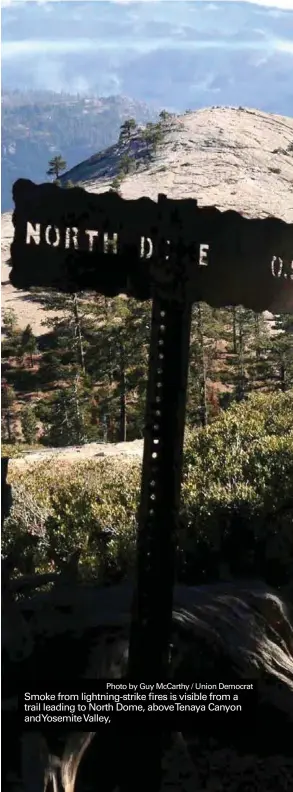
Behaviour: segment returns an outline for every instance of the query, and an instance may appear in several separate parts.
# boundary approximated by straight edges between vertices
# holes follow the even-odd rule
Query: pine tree
[[[273,332],[271,336],[270,353],[270,360],[272,376],[274,387],[284,392],[293,387],[293,319],[292,315],[279,315],[274,317],[274,323]]]
[[[89,353],[88,360],[89,372],[97,386],[99,410],[101,425],[106,426],[109,438],[119,440],[129,439],[133,437],[142,436],[144,419],[144,403],[148,366],[148,349],[150,325],[150,303],[139,303],[134,300],[121,297],[111,299],[97,298],[96,308],[99,327]]]
[[[14,443],[16,438],[15,435],[15,411],[16,395],[13,387],[4,379],[1,382],[1,413],[2,435],[2,440],[7,441],[10,443]]]
[[[37,433],[37,422],[35,412],[33,406],[28,404],[22,408],[21,413],[21,425],[23,437],[25,442],[29,444],[33,444],[35,442]]]
[[[44,426],[44,442],[53,445],[65,445],[97,439],[100,429],[92,419],[91,399],[94,395],[93,389],[94,385],[87,366],[87,354],[98,332],[94,319],[94,297],[90,295],[86,297],[81,293],[72,295],[35,290],[36,295],[49,315],[45,324],[53,329],[49,348],[43,354],[39,374],[41,379],[47,383],[58,381],[62,384],[63,391],[58,392],[56,398],[50,401],[44,401],[38,405],[38,415]]]
[[[21,331],[17,323],[17,317],[15,311],[11,309],[3,312],[2,323],[3,332],[4,336],[1,347],[1,352],[2,358],[16,357],[19,352],[19,348],[21,340]]]
[[[37,342],[32,330],[31,324],[28,324],[21,334],[19,353],[19,356],[22,358],[29,357],[30,362],[30,366],[33,367],[33,356],[37,350]]]
[[[61,372],[65,375],[65,379],[73,379],[77,373],[83,376],[86,372],[87,336],[94,322],[90,316],[92,301],[81,294],[75,294],[71,295],[34,289],[34,297],[41,303],[43,308],[49,315],[46,321],[46,326],[53,329],[52,345],[51,349],[43,355],[42,370],[46,367],[46,359],[51,367],[53,362],[53,370],[59,367]]]
[[[122,141],[126,139],[128,140],[131,138],[131,134],[137,129],[137,124],[134,118],[128,118],[130,119],[126,119],[120,127],[120,138],[118,138]]]
[[[145,128],[142,133],[142,138],[146,142],[148,147],[149,155],[156,152],[159,143],[162,142],[163,136],[163,128],[162,123],[156,123],[148,122]]]
[[[50,403],[47,403],[44,410],[40,404],[39,409],[39,413],[44,425],[43,442],[47,445],[58,447],[70,446],[75,444],[80,445],[88,441],[87,425],[88,421],[87,409],[88,405],[88,393],[84,399],[84,393],[82,385],[77,376],[71,386],[58,391]]]
[[[47,175],[56,177],[55,178],[55,180],[58,180],[60,173],[66,169],[67,165],[66,161],[63,159],[61,155],[57,155],[50,160],[49,161],[49,168],[47,172]]]
[[[130,173],[133,168],[135,164],[135,159],[134,157],[127,154],[124,154],[121,158],[119,162],[119,169],[118,173],[121,180],[121,177]]]
[[[222,360],[221,380],[228,388],[230,392],[230,399],[243,400],[250,391],[260,389],[266,386],[267,369],[266,365],[267,355],[267,346],[269,339],[268,326],[263,316],[255,313],[240,306],[235,306],[225,311],[225,325],[222,338],[225,344],[225,350]]]
[[[270,359],[271,351],[271,322],[262,314],[254,314],[254,324],[252,337],[250,347],[250,354],[247,367],[249,380],[250,391],[255,391],[259,390],[266,391],[271,388],[271,363]]]
[[[187,423],[206,426],[219,409],[217,396],[214,385],[218,378],[217,370],[221,353],[220,344],[223,322],[221,312],[215,310],[203,303],[195,303],[192,310],[191,334],[189,364],[187,415]]]
[[[18,323],[16,312],[12,309],[8,309],[3,311],[2,320],[2,324],[3,330],[7,337],[12,337],[19,332]]]
[[[114,178],[110,186],[110,191],[113,192],[118,193],[116,194],[121,195],[121,189],[122,175],[121,173],[114,177]]]

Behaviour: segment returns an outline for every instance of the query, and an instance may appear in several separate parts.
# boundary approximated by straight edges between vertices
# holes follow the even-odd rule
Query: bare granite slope
[[[197,198],[200,205],[216,205],[220,210],[235,209],[247,216],[260,217],[274,215],[288,222],[293,222],[293,119],[247,109],[214,107],[172,118],[166,125],[168,131],[151,165],[141,165],[137,173],[124,177],[122,185],[123,198],[134,199],[144,195],[156,200],[158,193],[162,192],[173,198]],[[67,173],[66,178],[83,182],[83,186],[90,192],[100,192],[108,189],[119,160],[119,145],[108,150],[100,160],[88,160]]]
[[[159,192],[174,198],[197,198],[199,205],[216,205],[220,210],[234,209],[250,217],[276,216],[288,222],[293,222],[293,118],[271,115],[251,109],[214,107],[175,117],[166,122],[166,133],[153,160],[147,164],[143,156],[143,146],[135,136],[132,144],[139,164],[136,173],[127,175],[123,180],[121,190],[123,198],[132,199],[147,195],[155,201]],[[30,322],[36,334],[46,331],[40,324],[45,314],[22,292],[16,292],[8,282],[9,270],[6,263],[9,256],[9,248],[13,233],[10,213],[2,214],[2,304],[4,308],[13,307],[18,314],[19,324],[23,327]],[[64,178],[82,184],[87,191],[96,193],[108,190],[118,169],[120,156],[126,148],[118,144],[84,162],[65,174]]]

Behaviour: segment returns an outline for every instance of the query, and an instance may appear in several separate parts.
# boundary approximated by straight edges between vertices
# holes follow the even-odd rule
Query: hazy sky
[[[293,0],[242,0],[242,2],[255,4],[275,8],[279,8],[287,10],[293,10]],[[13,5],[21,5],[25,3],[30,3],[34,2],[39,5],[47,5],[53,2],[60,2],[60,0],[1,0],[1,7],[5,7]],[[162,3],[166,3],[170,4],[170,0],[109,0],[106,1],[109,2],[125,5],[137,4],[138,2],[150,5],[151,2]],[[84,2],[92,2],[96,3],[100,2],[104,2],[104,0],[84,0]],[[71,4],[75,2],[80,2],[80,0],[62,0],[63,2],[67,2]],[[195,5],[196,5],[197,0],[186,0]],[[171,0],[173,2],[179,4],[182,0]],[[220,3],[224,0],[212,0],[214,2]],[[235,0],[226,0],[229,2],[235,2]],[[204,0],[206,2],[211,2],[211,0]]]
[[[197,58],[205,58],[206,77],[200,75],[194,80],[201,88],[207,79],[211,81],[210,67],[213,66],[213,76],[221,74],[228,84],[231,79],[227,59],[233,58],[232,72],[237,68],[234,78],[241,82],[244,65],[241,59],[245,53],[247,81],[254,82],[254,69],[270,61],[270,70],[263,78],[270,81],[272,71],[288,81],[293,65],[293,0],[261,0],[255,3],[249,0],[127,0],[2,0],[2,81],[5,88],[29,87],[84,92],[97,91],[102,95],[125,92],[138,98],[134,83],[135,71],[155,87],[172,71],[172,82],[176,76],[173,71],[185,70],[184,80],[190,79],[190,74],[198,75],[201,70]],[[139,92],[139,98],[144,94],[150,94],[144,89]]]
[[[233,50],[242,44],[247,48],[255,47],[257,32],[261,49],[268,47],[293,52],[292,34],[286,37],[284,27],[281,36],[266,33],[261,19],[258,30],[253,20],[251,25],[253,36],[249,36],[249,28],[245,20],[245,40],[241,42],[236,37],[246,7],[250,5],[266,7],[269,18],[278,20],[286,10],[293,10],[293,0],[259,0],[255,3],[250,0],[237,1],[233,0],[181,0],[105,0],[47,0],[2,0],[2,60],[44,53],[44,46],[48,53],[83,52],[93,49],[98,43],[99,49],[107,50],[115,47],[145,51],[168,46],[190,48],[214,47],[223,42],[222,7],[229,1],[229,12],[227,20],[227,40],[224,44]],[[201,23],[199,6],[203,3],[211,10],[210,22],[206,25]],[[85,10],[88,5],[95,8],[95,26],[87,22]],[[215,36],[209,35],[209,24],[213,25]],[[186,34],[187,28],[200,35],[194,36]],[[219,13],[218,31],[215,20]],[[59,24],[54,24],[55,17]],[[235,39],[230,38],[235,32]]]

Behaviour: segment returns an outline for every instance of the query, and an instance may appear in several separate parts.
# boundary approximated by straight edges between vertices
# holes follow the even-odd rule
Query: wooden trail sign
[[[146,198],[128,201],[111,192],[93,195],[80,188],[64,189],[51,184],[37,186],[27,180],[18,180],[13,189],[15,208],[13,219],[15,231],[11,249],[12,270],[9,278],[15,288],[44,287],[69,292],[92,290],[108,296],[124,294],[140,300],[153,299],[153,304],[142,482],[137,548],[137,582],[130,639],[129,675],[138,681],[163,681],[168,674],[168,663],[174,577],[174,551],[179,509],[191,315],[192,302],[204,301],[215,307],[241,304],[256,311],[293,312],[293,226],[275,218],[249,220],[232,211],[222,213],[213,207],[198,208],[196,200],[170,200],[163,195],[158,195],[158,203]],[[160,788],[161,737],[149,735],[146,747],[135,736],[125,747],[126,762],[120,787],[125,792],[136,790],[157,792]]]
[[[123,293],[141,300],[157,297],[184,302],[204,301],[215,307],[241,304],[256,311],[289,312],[293,310],[293,226],[275,218],[260,220],[247,219],[233,211],[221,212],[213,207],[198,208],[195,199],[171,200],[159,194],[157,203],[145,197],[132,201],[123,199],[115,193],[91,194],[80,188],[64,189],[51,184],[37,186],[26,180],[18,180],[13,187],[15,210],[13,217],[15,232],[11,250],[13,267],[10,282],[19,289],[34,286],[55,288],[69,293],[89,289],[111,296]]]

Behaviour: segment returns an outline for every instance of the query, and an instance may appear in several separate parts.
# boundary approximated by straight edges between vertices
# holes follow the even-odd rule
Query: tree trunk
[[[112,345],[110,339],[108,342],[108,348],[107,357],[108,361],[107,370],[107,379],[109,384],[109,388],[107,402],[108,406],[111,400],[112,392],[111,388],[113,383],[113,358]],[[111,415],[108,407],[107,413],[105,414],[106,426],[104,432],[105,442],[113,440],[113,431]],[[105,315],[106,325],[108,325],[110,318],[110,312],[111,306],[107,297],[104,297],[104,309]],[[115,435],[115,429],[114,432]]]
[[[9,410],[7,410],[6,415],[6,424],[7,428],[8,442],[11,443],[12,441],[11,422],[11,415]]]
[[[239,319],[238,356],[238,381],[236,385],[236,397],[238,401],[243,401],[245,394],[245,383],[244,360],[244,346],[243,327],[243,323],[242,316],[240,316]]]
[[[282,362],[280,366],[280,384],[281,390],[283,393],[286,392],[287,387],[285,386],[287,385],[286,380],[286,368],[284,362]]]
[[[120,369],[120,410],[119,433],[119,442],[126,442],[127,436],[127,426],[126,403],[126,384],[125,367],[124,350],[121,346]]]
[[[104,414],[102,418],[103,432],[103,442],[107,443],[108,441],[108,425],[107,414]]]
[[[233,354],[237,356],[237,308],[235,305],[232,310],[232,320],[233,340]]]
[[[255,313],[255,338],[256,344],[255,351],[256,359],[259,360],[260,358],[259,342],[260,334],[260,328],[259,315]]]
[[[79,362],[81,370],[85,375],[85,358],[82,337],[82,333],[81,329],[80,318],[78,308],[78,301],[77,294],[74,294],[73,301],[73,308],[75,327],[75,335],[78,340],[79,358]]]
[[[202,364],[201,379],[201,420],[202,426],[206,427],[208,424],[207,394],[207,385],[206,360],[204,343],[203,326],[201,306],[199,302],[198,307],[198,332],[201,351]]]
[[[78,377],[75,377],[74,387],[75,399],[75,408],[76,414],[77,428],[78,442],[83,442],[85,438],[84,439],[83,423],[82,414],[81,416],[80,408],[78,392]]]

